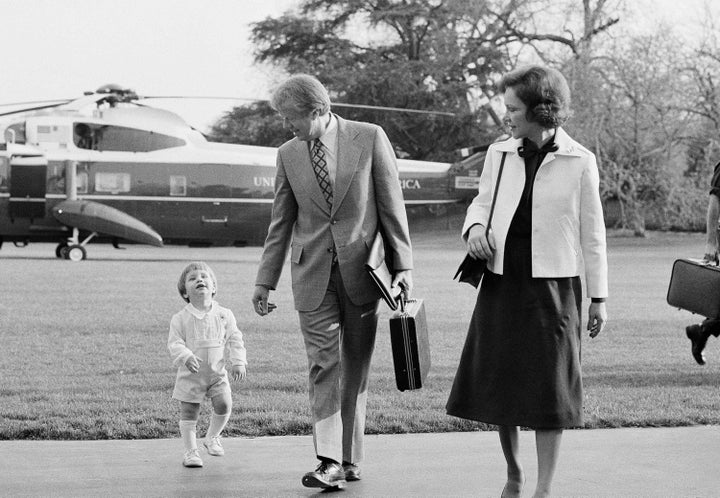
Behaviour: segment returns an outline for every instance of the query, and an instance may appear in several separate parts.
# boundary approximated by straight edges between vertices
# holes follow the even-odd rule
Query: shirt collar
[[[199,310],[190,303],[185,306],[185,310],[194,316],[199,319],[203,319],[207,315],[215,311],[216,307],[216,302],[212,300],[210,311],[204,312]]]
[[[319,138],[319,139],[327,149],[334,150],[337,139],[338,127],[337,119],[334,114],[330,113],[330,120],[326,129],[324,133]]]
[[[581,156],[582,154],[573,140],[562,127],[558,127],[556,130],[554,142],[558,146],[558,150],[555,152],[549,153],[548,156],[553,154],[556,155]],[[496,150],[501,152],[516,153],[518,148],[522,145],[523,140],[511,138],[502,142],[498,142]]]

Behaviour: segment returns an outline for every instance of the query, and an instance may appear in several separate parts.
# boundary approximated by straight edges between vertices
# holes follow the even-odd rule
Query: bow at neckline
[[[519,156],[525,158],[533,158],[542,154],[543,156],[550,152],[554,152],[558,150],[558,146],[554,143],[554,138],[545,143],[542,147],[538,147],[536,143],[528,138],[524,138],[523,143],[518,149]]]

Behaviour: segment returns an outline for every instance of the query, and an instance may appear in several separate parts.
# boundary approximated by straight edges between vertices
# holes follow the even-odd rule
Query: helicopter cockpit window
[[[25,126],[25,122],[15,123],[9,126],[5,130],[5,141],[20,144],[26,144]]]
[[[85,123],[76,123],[74,126],[74,130],[73,139],[75,144],[78,148],[87,149],[95,149],[94,142],[94,133],[93,128],[89,125]]]
[[[184,139],[149,131],[126,127],[88,123],[76,123],[74,127],[74,138],[76,146],[80,148],[101,151],[142,152],[147,152],[186,145]]]

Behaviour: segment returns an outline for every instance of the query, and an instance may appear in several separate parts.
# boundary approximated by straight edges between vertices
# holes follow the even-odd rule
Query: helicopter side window
[[[187,196],[187,180],[185,176],[180,176],[170,175],[170,196]]]
[[[0,192],[7,192],[8,188],[8,159],[4,157],[0,157]]]
[[[95,192],[106,192],[114,194],[126,192],[130,192],[130,174],[125,173],[98,172],[95,176]]]
[[[76,192],[79,194],[84,194],[88,193],[88,172],[82,171],[77,173],[76,178]]]

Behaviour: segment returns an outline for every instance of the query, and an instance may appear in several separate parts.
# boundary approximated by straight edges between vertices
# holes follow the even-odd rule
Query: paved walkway
[[[203,452],[205,466],[200,469],[187,469],[181,466],[182,452],[180,439],[99,441],[0,441],[0,495],[10,497],[305,497],[317,495],[316,490],[303,488],[300,482],[301,475],[314,467],[311,436],[252,438],[224,438],[226,457],[211,457]],[[684,428],[583,430],[565,431],[553,496],[582,497],[720,497],[720,426],[698,426]],[[363,480],[348,484],[343,491],[321,494],[341,498],[366,497],[498,497],[504,484],[504,463],[496,432],[367,436]],[[522,432],[521,453],[528,477],[525,496],[532,496],[536,474],[534,432]]]

